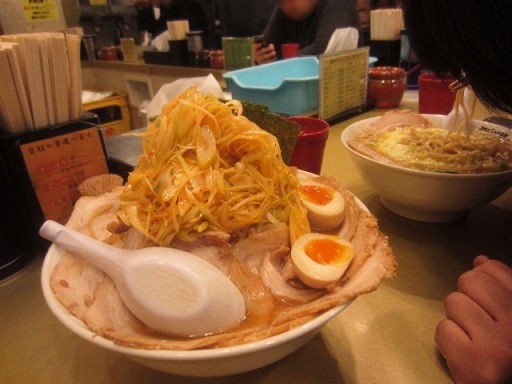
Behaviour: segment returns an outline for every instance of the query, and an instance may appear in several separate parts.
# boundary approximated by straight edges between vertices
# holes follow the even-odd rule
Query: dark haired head
[[[439,74],[449,73],[460,79],[465,78],[481,101],[492,109],[512,113],[512,21],[510,11],[510,0],[402,0],[406,26],[412,45],[422,64]]]

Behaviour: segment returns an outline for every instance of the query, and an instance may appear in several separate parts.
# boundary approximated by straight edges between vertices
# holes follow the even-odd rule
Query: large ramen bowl
[[[232,375],[249,371],[262,367],[277,361],[297,350],[315,336],[328,321],[347,307],[349,303],[333,308],[305,324],[286,332],[263,340],[231,347],[188,351],[158,350],[149,350],[127,347],[116,344],[112,341],[95,334],[82,322],[68,312],[55,297],[50,285],[50,277],[55,266],[62,256],[64,251],[56,245],[52,245],[47,254],[43,265],[41,274],[43,294],[52,312],[63,324],[73,332],[84,339],[102,348],[122,354],[131,359],[149,367],[166,372],[186,376],[208,377]]]
[[[379,117],[359,121],[346,128],[341,135],[341,141],[350,154],[364,181],[371,187],[377,191],[384,206],[400,216],[419,221],[428,222],[449,222],[460,218],[469,210],[475,207],[489,202],[503,193],[512,183],[512,170],[492,173],[478,174],[456,174],[440,173],[409,169],[401,166],[382,162],[362,154],[351,148],[348,142],[365,129]],[[511,133],[507,128],[487,122],[477,121],[477,124],[508,135]],[[439,115],[423,115],[433,123],[439,125],[443,116]]]

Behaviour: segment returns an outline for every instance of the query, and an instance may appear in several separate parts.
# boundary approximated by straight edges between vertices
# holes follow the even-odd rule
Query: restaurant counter
[[[382,384],[451,383],[451,379],[434,343],[434,334],[437,323],[443,318],[443,298],[456,287],[458,275],[471,267],[472,259],[480,253],[510,261],[512,213],[493,205],[489,205],[473,210],[462,220],[445,224],[430,224],[411,221],[395,215],[382,206],[376,193],[363,182],[340,141],[341,131],[352,122],[379,114],[381,110],[375,110],[331,127],[325,155],[322,174],[334,176],[363,201],[378,219],[382,230],[388,235],[399,265],[398,278],[384,282],[376,292],[359,297],[343,312],[327,324],[319,335],[292,355],[274,364],[252,372],[232,377],[205,379],[184,378],[170,375],[147,368],[116,353],[107,351],[84,340],[67,330],[52,314],[44,302],[39,280],[43,256],[39,256],[24,270],[0,284],[0,383],[123,383],[227,383],[378,383]]]
[[[222,80],[222,74],[226,71],[217,69],[185,66],[177,66],[153,64],[149,64],[142,62],[130,63],[122,61],[113,61],[95,60],[93,61],[84,61],[81,63],[82,69],[104,70],[108,70],[120,72],[136,72],[139,74],[146,74],[159,75],[174,78],[199,77],[211,74],[219,80]]]
[[[147,99],[151,99],[160,88],[164,85],[183,78],[203,77],[212,74],[223,88],[227,88],[223,76],[224,70],[206,68],[148,64],[143,62],[131,63],[120,61],[95,60],[81,62],[82,70],[82,83],[83,89],[92,90],[108,90],[128,97],[128,106],[130,113],[132,129],[139,127],[143,124],[144,119],[140,114],[140,107],[142,102]]]

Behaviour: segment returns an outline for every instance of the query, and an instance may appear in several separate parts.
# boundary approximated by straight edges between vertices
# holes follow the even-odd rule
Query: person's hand
[[[254,45],[255,53],[255,60],[257,64],[263,64],[272,62],[276,60],[277,56],[274,45],[272,44],[268,44],[270,45],[264,47],[262,44],[256,44]]]
[[[490,260],[484,256],[480,256],[475,259],[473,269],[461,275],[458,282],[458,291],[450,294],[445,300],[445,310],[447,319],[440,322],[436,331],[436,342],[441,353],[445,358],[452,377],[457,384],[464,384],[475,383],[483,384],[512,383],[512,269],[503,263],[495,260]]]

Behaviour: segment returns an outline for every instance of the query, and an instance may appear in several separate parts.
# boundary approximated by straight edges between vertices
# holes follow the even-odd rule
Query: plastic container
[[[295,166],[300,169],[320,175],[324,154],[325,146],[329,133],[329,125],[326,121],[317,118],[301,117],[290,117],[288,120],[298,123],[301,127],[293,153],[291,158],[290,165]]]
[[[229,72],[223,75],[234,99],[246,100],[268,106],[271,111],[288,115],[300,115],[318,109],[319,73],[319,60],[315,57],[301,57],[243,69]]]
[[[456,80],[454,77],[448,76],[442,79],[431,73],[424,73],[419,76],[419,112],[429,114],[448,114],[451,110],[453,106],[456,94],[449,89],[449,84]]]
[[[399,67],[374,67],[369,70],[368,81],[368,91],[367,100],[368,104],[373,105],[378,108],[394,108],[399,105],[404,93],[406,84],[406,73],[404,69]]]

